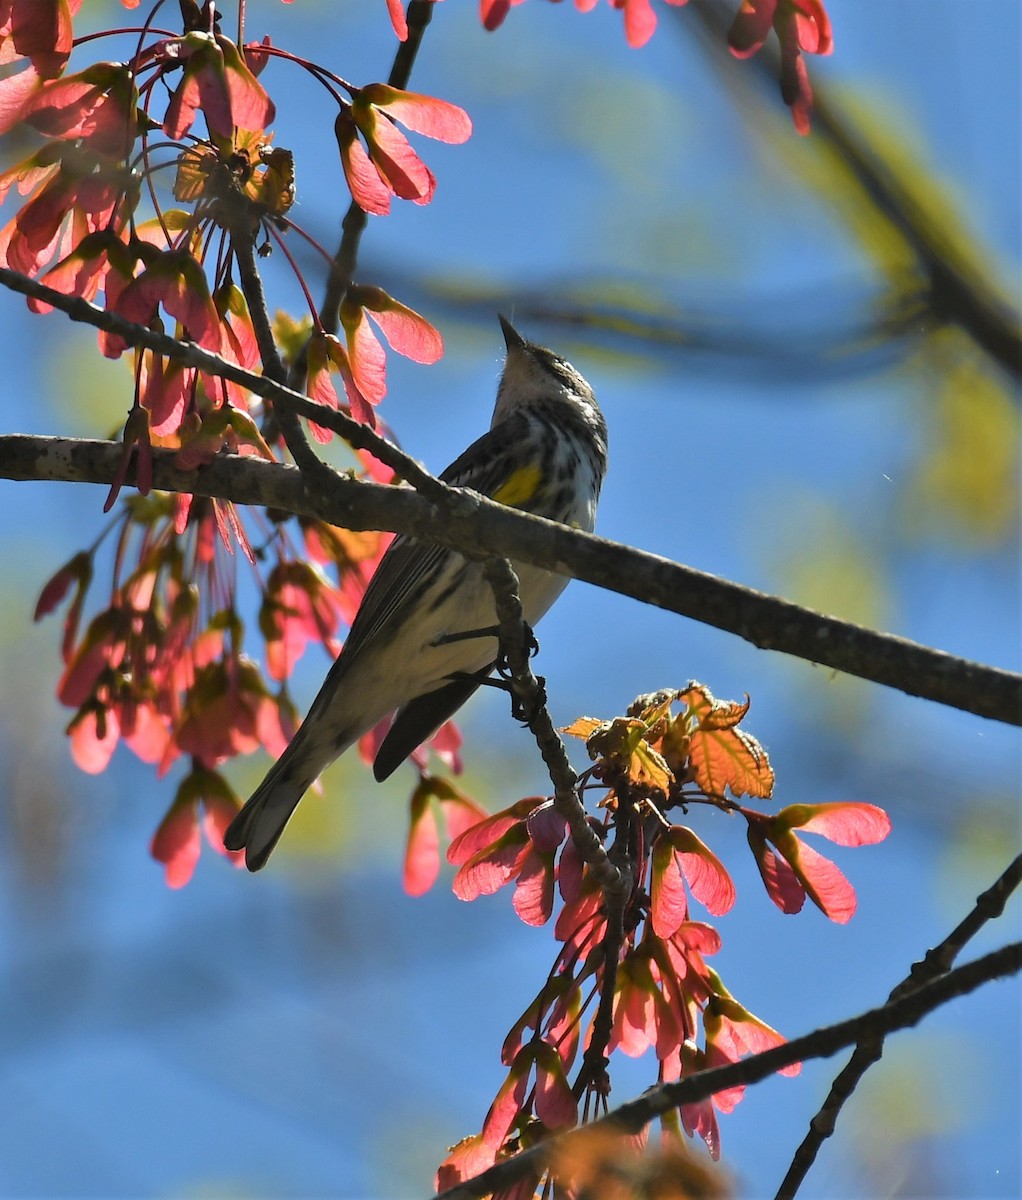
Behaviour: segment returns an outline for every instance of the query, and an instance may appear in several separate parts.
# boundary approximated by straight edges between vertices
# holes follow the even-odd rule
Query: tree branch
[[[287,372],[274,338],[263,283],[256,261],[254,235],[248,228],[235,228],[232,232],[232,246],[258,347],[264,376],[281,385],[287,384]],[[335,473],[313,450],[296,414],[285,405],[273,411],[288,449],[297,465],[305,471],[307,480],[319,486],[329,486],[330,479]]]
[[[491,557],[485,564],[486,577],[494,593],[499,626],[499,640],[510,675],[509,682],[516,703],[537,743],[554,787],[554,804],[559,814],[565,819],[574,845],[603,892],[607,929],[602,945],[605,965],[600,1007],[584,1060],[572,1090],[577,1099],[606,1069],[605,1049],[610,1036],[617,967],[623,940],[623,912],[634,881],[630,862],[616,863],[591,825],[579,795],[578,778],[571,765],[563,742],[555,728],[548,711],[544,684],[532,671],[530,659],[532,632],[524,619],[517,576],[509,560]]]
[[[257,374],[197,345],[131,322],[114,312],[102,309],[77,296],[69,296],[36,280],[5,267],[0,267],[0,285],[62,311],[72,320],[118,335],[131,346],[148,348],[182,364],[230,380],[275,405],[284,406],[338,434],[354,448],[367,450],[423,494],[439,502],[451,491],[426,471],[412,458],[368,426],[337,410],[312,401],[306,396],[264,375]]]
[[[369,220],[366,213],[353,199],[343,219],[341,241],[333,260],[319,314],[322,326],[329,333],[336,333],[340,307],[346,292],[354,277],[360,242]],[[434,5],[431,0],[412,0],[408,5],[406,21],[408,29],[408,38],[399,44],[388,79],[388,85],[405,90],[426,29],[432,18]]]
[[[501,556],[544,567],[737,634],[760,648],[776,650],[985,717],[1022,725],[1022,677],[831,617],[652,555],[503,506],[476,494],[448,487],[368,426],[196,346],[136,324],[0,266],[0,284],[56,307],[73,319],[119,335],[130,344],[150,348],[184,364],[228,378],[261,397],[336,431],[354,447],[368,450],[408,481],[422,495],[415,499],[402,490],[361,483],[342,488],[340,479],[313,503],[297,471],[290,503],[277,506],[356,529],[389,529],[425,538],[475,557]],[[17,479],[45,478],[111,483],[114,470],[98,469],[104,443],[38,439],[8,435],[3,455],[13,461],[0,475]],[[175,472],[166,455],[160,457],[160,474],[154,486],[256,504],[268,503],[251,485],[260,477],[249,471],[288,471],[285,466],[249,463],[243,477],[250,489],[233,490],[240,480],[222,458],[215,473],[219,485],[212,490],[212,465],[199,473]],[[282,475],[272,485],[278,495],[287,488]]]
[[[622,885],[621,874],[610,862],[603,844],[589,823],[587,814],[578,794],[578,778],[571,765],[563,742],[555,728],[546,705],[545,688],[532,671],[530,660],[530,631],[525,621],[520,598],[518,577],[507,559],[491,558],[485,562],[486,578],[493,590],[499,627],[499,642],[510,672],[510,687],[517,705],[536,741],[554,787],[554,802],[558,812],[565,820],[579,854],[592,870],[596,880],[605,891],[618,891]]]
[[[827,142],[856,179],[878,213],[894,229],[911,252],[923,278],[925,294],[919,300],[937,321],[957,323],[1011,378],[1022,379],[1022,331],[1017,313],[993,291],[973,262],[958,251],[958,230],[944,228],[931,212],[926,212],[912,192],[866,141],[838,105],[830,100],[826,88],[814,79],[813,136]],[[734,15],[734,8],[717,0],[694,0],[689,9],[709,33],[706,42],[716,55],[727,58],[727,33]],[[771,38],[743,68],[738,78],[743,82],[754,74],[776,94],[781,71],[780,52]]]
[[[841,1110],[868,1069],[882,1057],[884,1038],[883,1033],[871,1033],[868,1037],[860,1038],[849,1061],[835,1079],[825,1101],[811,1122],[809,1131],[795,1153],[790,1167],[776,1194],[775,1200],[792,1200],[816,1158],[823,1142],[833,1134]],[[1022,882],[1022,856],[1020,854],[989,889],[979,896],[972,911],[941,944],[929,951],[922,961],[914,964],[909,974],[890,994],[888,1002],[894,1002],[925,984],[947,973],[964,946],[987,922],[1002,915],[1007,900]]]
[[[658,1116],[685,1104],[695,1103],[727,1088],[756,1083],[786,1066],[814,1058],[828,1057],[865,1037],[874,1037],[913,1026],[935,1009],[953,999],[968,994],[986,982],[1022,971],[1022,942],[1015,942],[912,990],[908,995],[845,1021],[820,1028],[804,1036],[727,1066],[697,1072],[680,1080],[652,1088],[643,1095],[580,1129],[549,1139],[442,1193],[438,1200],[471,1200],[506,1188],[529,1175],[539,1177],[552,1157],[562,1154],[573,1138],[597,1128],[634,1135]]]
[[[298,469],[245,457],[222,455],[200,471],[183,472],[174,467],[174,452],[154,450],[154,486],[162,490],[189,492],[316,517],[352,530],[387,529],[435,542],[473,557],[505,556],[569,576],[728,631],[761,648],[782,652],[964,711],[1014,725],[1022,725],[1022,675],[967,660],[895,636],[854,625],[634,548],[506,507],[470,491],[449,488],[414,464],[417,474],[430,483],[430,494],[338,477],[329,495],[310,499]],[[110,484],[116,473],[122,446],[117,443],[16,435],[0,436],[0,478]],[[311,410],[314,419],[325,424],[331,411],[232,366],[232,374],[253,380],[262,394],[292,396],[299,411]],[[394,463],[411,459],[361,425],[350,422],[371,441],[382,445]]]

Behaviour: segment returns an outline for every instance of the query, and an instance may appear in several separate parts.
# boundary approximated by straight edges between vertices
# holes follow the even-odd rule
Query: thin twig
[[[624,937],[623,919],[625,906],[634,882],[626,841],[617,841],[609,854],[589,821],[579,792],[578,778],[570,764],[564,743],[554,726],[547,707],[544,683],[535,676],[531,665],[532,633],[523,616],[518,576],[507,559],[488,558],[484,565],[486,577],[494,593],[501,649],[509,672],[509,684],[518,712],[526,722],[535,739],[554,785],[554,804],[565,820],[575,846],[603,893],[606,928],[602,943],[603,963],[600,1000],[591,1037],[572,1091],[577,1099],[599,1079],[606,1066],[606,1047],[611,1036],[617,968]]]
[[[605,1098],[609,1086],[607,1049],[613,1032],[617,975],[625,938],[624,919],[626,907],[635,882],[635,872],[629,849],[629,832],[627,822],[623,828],[620,822],[621,808],[615,831],[615,840],[609,852],[610,865],[620,878],[616,886],[603,888],[606,927],[601,944],[603,959],[599,1001],[580,1069],[572,1088],[573,1095],[578,1101],[591,1086]]]
[[[622,885],[621,874],[611,863],[602,842],[590,824],[578,790],[578,778],[571,765],[563,742],[555,728],[546,705],[545,689],[532,671],[530,659],[531,632],[523,617],[518,578],[509,560],[489,557],[484,564],[486,577],[494,593],[500,644],[510,672],[510,688],[544,759],[554,790],[554,804],[567,824],[574,844],[604,891],[618,891]]]
[[[684,1104],[691,1104],[734,1086],[754,1084],[792,1063],[828,1057],[863,1038],[913,1026],[929,1013],[953,999],[968,994],[986,982],[1022,971],[1022,942],[1015,942],[951,971],[900,998],[845,1021],[831,1025],[738,1062],[710,1070],[701,1071],[671,1083],[659,1085],[580,1130],[553,1137],[442,1193],[438,1200],[472,1200],[505,1189],[526,1176],[540,1177],[551,1158],[565,1152],[574,1138],[588,1134],[594,1127],[633,1135],[650,1123],[653,1119]]]
[[[860,1039],[848,1063],[836,1077],[825,1101],[811,1122],[809,1131],[795,1153],[791,1164],[776,1194],[775,1200],[792,1200],[813,1164],[824,1141],[832,1135],[842,1108],[854,1092],[864,1074],[882,1056],[884,1040],[883,1033],[873,1033],[868,1037]],[[971,912],[942,943],[928,952],[923,960],[914,964],[909,974],[890,994],[889,1002],[894,1002],[932,980],[947,973],[964,946],[987,922],[1000,916],[1009,897],[1022,881],[1022,855],[1019,855],[992,886],[979,896]]]
[[[70,319],[119,336],[129,345],[146,347],[170,359],[231,381],[280,408],[284,406],[338,434],[354,448],[368,451],[424,495],[439,504],[450,490],[405,453],[365,424],[339,411],[311,400],[300,392],[268,377],[251,371],[195,344],[126,320],[114,312],[101,309],[78,296],[69,296],[9,268],[0,267],[0,284],[28,297],[39,300],[65,313]]]
[[[361,239],[368,222],[367,214],[353,199],[342,222],[342,237],[332,264],[319,314],[321,324],[328,333],[335,333],[338,327],[340,307],[346,293],[354,278]],[[388,80],[389,85],[402,90],[406,88],[426,28],[432,19],[434,5],[432,0],[411,0],[407,12],[408,38],[399,44]]]
[[[251,318],[265,377],[280,385],[287,385],[287,372],[274,338],[261,275],[256,262],[254,237],[248,229],[232,230],[232,246],[238,267],[241,284]],[[337,474],[313,450],[295,412],[285,404],[274,408],[274,415],[287,447],[298,466],[307,473],[308,486],[322,485],[326,479]]]

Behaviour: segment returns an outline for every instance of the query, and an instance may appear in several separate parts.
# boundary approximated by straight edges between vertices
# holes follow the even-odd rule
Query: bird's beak
[[[499,319],[505,339],[506,348],[509,353],[513,350],[524,348],[526,344],[525,340],[502,314],[498,314]]]

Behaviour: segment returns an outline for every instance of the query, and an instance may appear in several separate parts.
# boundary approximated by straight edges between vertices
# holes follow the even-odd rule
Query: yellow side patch
[[[520,507],[526,504],[534,497],[541,480],[541,469],[537,464],[516,469],[493,495],[493,499],[502,504],[513,507]]]

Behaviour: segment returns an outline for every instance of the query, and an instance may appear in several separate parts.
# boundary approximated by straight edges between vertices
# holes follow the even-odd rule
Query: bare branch
[[[827,1098],[810,1124],[810,1130],[796,1151],[789,1169],[776,1194],[775,1200],[792,1200],[813,1164],[824,1141],[832,1135],[842,1108],[854,1092],[864,1074],[882,1056],[884,1037],[882,1033],[874,1033],[857,1041],[855,1050],[848,1063],[834,1080]],[[1022,882],[1022,856],[1018,856],[991,887],[979,896],[972,911],[941,944],[930,950],[922,961],[914,964],[909,974],[889,995],[889,1004],[913,992],[920,986],[947,973],[964,946],[987,922],[1000,916],[1009,897]]]
[[[330,414],[366,436],[363,444],[379,443],[394,462],[409,461],[415,468],[417,489],[424,480],[431,494],[337,477],[328,495],[309,498],[301,473],[293,468],[225,454],[199,471],[183,472],[173,466],[173,451],[154,451],[154,487],[220,497],[244,504],[268,505],[356,530],[387,529],[433,541],[475,558],[506,556],[572,577],[736,634],[760,648],[782,652],[980,716],[1022,726],[1022,675],[960,658],[908,640],[843,621],[674,562],[504,506],[467,490],[448,488],[364,426],[234,366],[231,374],[255,381],[261,393],[292,397],[298,410],[325,424]],[[0,436],[0,478],[111,484],[122,450],[118,443],[10,435]]]
[[[470,1200],[504,1189],[523,1177],[541,1175],[551,1157],[562,1153],[573,1138],[600,1127],[627,1134],[638,1132],[658,1116],[684,1104],[694,1103],[727,1088],[756,1083],[785,1066],[815,1058],[827,1057],[865,1037],[874,1037],[913,1026],[935,1009],[953,999],[968,994],[987,982],[1022,971],[1022,942],[1015,942],[920,986],[898,1000],[837,1023],[727,1066],[697,1072],[676,1082],[660,1085],[579,1130],[557,1136],[498,1164],[470,1180],[442,1193],[438,1200]]]
[[[315,516],[355,529],[384,528],[424,537],[474,557],[507,556],[580,579],[736,634],[762,648],[780,651],[978,715],[1013,724],[1022,724],[1022,676],[952,656],[910,641],[839,620],[646,553],[503,506],[475,494],[447,487],[366,425],[190,343],[184,343],[59,292],[8,268],[0,268],[0,284],[55,306],[73,319],[119,335],[133,345],[145,346],[180,362],[228,378],[259,396],[336,431],[352,445],[371,452],[421,492],[422,505],[397,489],[377,488],[380,507],[358,519],[338,516],[332,495],[318,495],[312,509],[305,485],[299,482],[289,511]],[[111,483],[113,473],[91,476],[59,473],[58,465],[74,442],[62,441],[55,460],[36,439],[37,469],[24,474],[0,473],[10,478],[47,478]],[[193,472],[184,490],[249,503],[264,503],[229,491],[211,493]],[[33,451],[23,439],[8,447],[23,471]],[[42,459],[49,459],[49,474],[42,474]],[[266,471],[287,469],[264,464]]]

